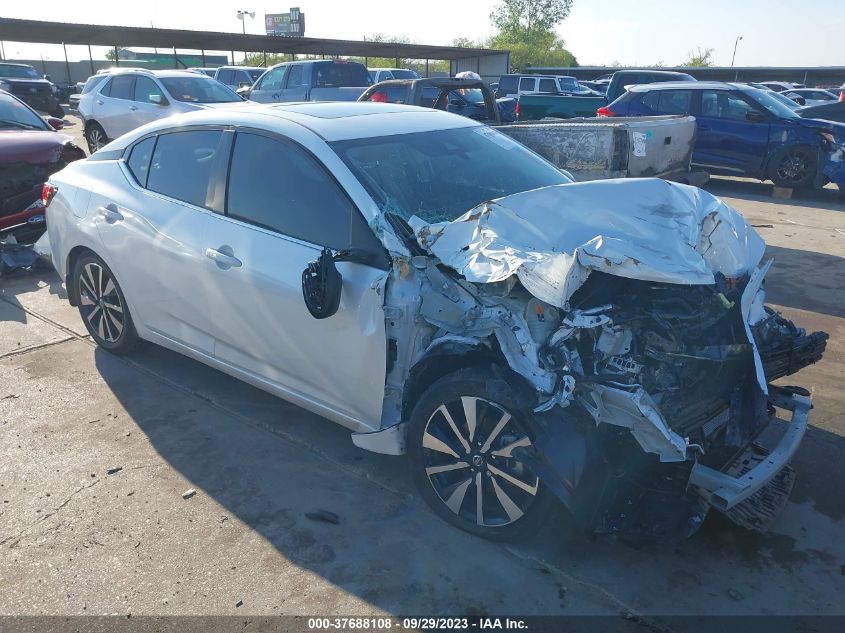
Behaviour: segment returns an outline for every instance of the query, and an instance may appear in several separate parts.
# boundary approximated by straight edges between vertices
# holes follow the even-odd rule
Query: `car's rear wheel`
[[[97,256],[91,253],[82,256],[78,259],[74,268],[73,281],[78,302],[78,308],[86,328],[96,343],[105,349],[116,354],[125,354],[131,352],[137,345],[139,341],[124,295],[113,274],[106,264]]]
[[[495,376],[490,369],[470,368],[451,373],[435,382],[418,400],[411,416],[407,440],[413,478],[420,494],[441,518],[465,531],[494,540],[517,540],[534,532],[550,508],[553,498],[539,480],[512,452],[515,448],[531,446],[539,432],[529,413],[521,411],[517,404],[518,397],[504,379]],[[489,385],[495,385],[495,395],[490,393]]]
[[[807,145],[794,145],[777,151],[772,157],[769,163],[769,176],[776,186],[798,189],[811,186],[817,172],[817,153],[815,149]]]
[[[86,139],[90,153],[92,154],[108,143],[107,137],[103,129],[99,124],[93,122],[88,125],[86,132]]]

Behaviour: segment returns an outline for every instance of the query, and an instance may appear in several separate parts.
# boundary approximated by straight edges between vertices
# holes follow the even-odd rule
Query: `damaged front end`
[[[753,229],[733,210],[701,190],[656,180],[625,180],[562,185],[511,196],[479,207],[448,224],[414,226],[421,252],[395,259],[385,307],[391,349],[382,426],[391,429],[406,415],[415,380],[433,365],[454,362],[457,356],[486,363],[500,358],[524,383],[531,396],[525,407],[543,431],[532,445],[513,448],[512,454],[529,467],[563,502],[584,530],[636,539],[677,539],[694,533],[711,507],[749,528],[763,530],[775,519],[790,493],[793,476],[788,464],[806,428],[810,403],[805,390],[768,384],[822,358],[828,334],[808,334],[764,305],[763,279],[771,263],[759,267],[765,245]],[[780,441],[768,451],[759,440],[773,422],[778,408],[790,414]]]

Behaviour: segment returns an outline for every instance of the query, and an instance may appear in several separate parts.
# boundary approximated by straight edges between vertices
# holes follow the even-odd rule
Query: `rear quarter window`
[[[138,143],[132,148],[127,165],[132,175],[140,186],[146,187],[150,163],[156,138],[150,137]]]

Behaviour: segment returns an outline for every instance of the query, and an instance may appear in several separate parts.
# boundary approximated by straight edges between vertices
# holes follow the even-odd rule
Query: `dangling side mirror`
[[[309,312],[316,319],[328,318],[336,313],[339,307],[342,287],[342,277],[336,267],[334,258],[330,249],[324,248],[317,260],[309,262],[302,274],[302,285],[304,301]]]

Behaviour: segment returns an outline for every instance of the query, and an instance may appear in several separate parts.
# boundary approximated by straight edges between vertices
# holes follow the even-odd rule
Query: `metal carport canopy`
[[[4,18],[0,18],[0,40],[47,44],[68,44],[129,47],[170,48],[217,51],[234,51],[375,57],[395,57],[419,59],[451,60],[481,57],[508,53],[502,50],[474,48],[299,37],[276,37],[260,35],[158,28],[79,24]]]

